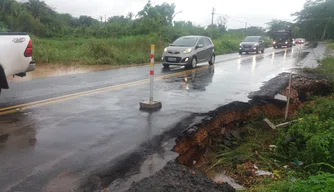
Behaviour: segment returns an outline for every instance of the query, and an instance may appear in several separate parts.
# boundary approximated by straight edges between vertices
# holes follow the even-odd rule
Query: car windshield
[[[259,41],[259,37],[248,37],[243,41],[246,42],[258,42]]]
[[[195,46],[196,42],[197,42],[198,38],[194,37],[182,37],[178,39],[171,44],[171,46],[189,47],[191,47]]]

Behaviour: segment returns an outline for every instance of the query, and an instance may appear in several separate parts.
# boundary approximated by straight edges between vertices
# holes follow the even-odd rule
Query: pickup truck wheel
[[[210,62],[209,60],[209,65],[213,65],[215,62],[215,55],[214,53],[211,57]]]
[[[169,68],[171,66],[167,64],[163,64],[164,69],[165,68]]]

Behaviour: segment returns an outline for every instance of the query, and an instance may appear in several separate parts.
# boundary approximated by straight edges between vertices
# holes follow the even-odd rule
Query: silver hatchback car
[[[209,37],[203,36],[183,36],[174,41],[171,45],[164,49],[164,53],[162,55],[162,63],[165,68],[167,68],[171,65],[175,65],[184,66],[187,68],[195,68],[197,65],[197,63],[205,62],[209,62],[210,65],[213,65],[215,62],[215,54],[214,45],[212,41]]]

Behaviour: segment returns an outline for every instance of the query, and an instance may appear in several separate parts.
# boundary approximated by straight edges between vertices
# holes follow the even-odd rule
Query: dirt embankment
[[[240,102],[233,102],[208,113],[207,117],[202,122],[187,129],[177,138],[176,144],[173,150],[179,154],[177,161],[178,163],[192,167],[193,166],[200,163],[209,145],[212,138],[227,134],[232,130],[237,129],[246,121],[252,119],[262,120],[264,116],[274,119],[284,117],[286,104],[286,101],[274,99],[277,94],[287,96],[288,92],[289,73],[284,73],[266,83],[260,90],[249,95],[251,99],[248,103]],[[320,76],[307,74],[295,74],[292,79],[291,97],[291,101],[289,109],[289,117],[292,117],[300,106],[306,100],[308,95],[325,95],[330,92],[330,85],[329,81]]]

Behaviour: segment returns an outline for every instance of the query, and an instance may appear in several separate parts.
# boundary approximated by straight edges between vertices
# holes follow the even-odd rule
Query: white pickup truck
[[[15,32],[0,32],[0,94],[2,89],[7,89],[9,88],[7,80],[7,77],[12,76],[17,76],[24,77],[26,74],[26,72],[35,71],[35,62],[32,57],[33,53],[33,45],[31,39],[27,33]]]

